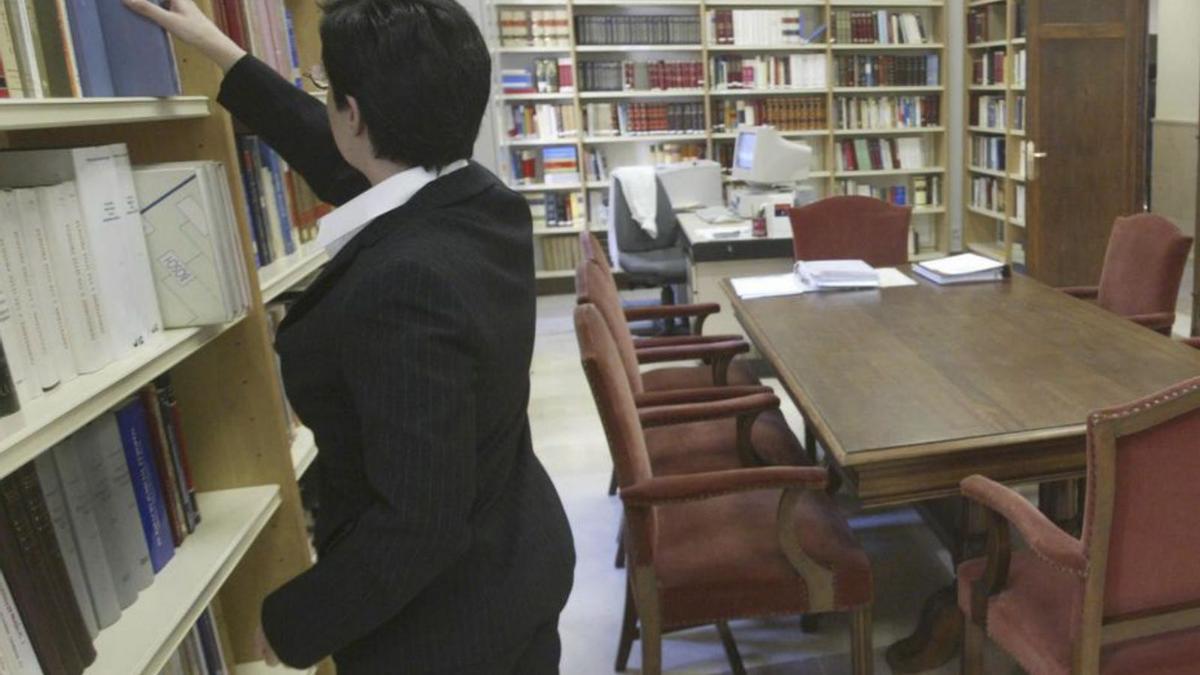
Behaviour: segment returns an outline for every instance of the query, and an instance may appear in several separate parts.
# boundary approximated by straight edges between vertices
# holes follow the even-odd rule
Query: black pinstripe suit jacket
[[[314,432],[318,446],[321,510],[316,529],[319,563],[266,598],[262,619],[269,640],[284,662],[301,668],[333,654],[341,674],[443,671],[488,661],[513,650],[561,610],[571,587],[574,556],[569,528],[557,494],[532,449],[527,412],[536,300],[528,204],[476,163],[430,183],[403,206],[376,219],[344,247],[292,309],[276,337],[287,393],[297,413]],[[250,56],[229,70],[219,101],[274,147],[322,198],[338,205],[368,188],[366,181],[342,160],[333,142],[324,107]]]

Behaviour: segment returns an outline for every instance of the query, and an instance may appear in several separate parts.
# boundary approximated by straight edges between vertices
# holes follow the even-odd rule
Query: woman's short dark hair
[[[456,160],[470,157],[490,93],[490,57],[481,33],[467,11],[454,0],[324,0],[320,30],[323,60],[335,105],[342,110],[347,104],[346,96],[355,97],[377,157],[429,169],[440,168]]]

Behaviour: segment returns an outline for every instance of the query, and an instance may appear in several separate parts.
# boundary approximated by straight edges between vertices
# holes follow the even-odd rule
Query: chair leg
[[[611,474],[610,481],[608,489],[608,496],[614,496],[617,492],[618,484],[616,472],[614,468]]]
[[[625,522],[623,517],[620,523],[617,539],[617,549],[614,563],[614,567],[618,569],[625,569],[625,563],[624,534]]]
[[[984,675],[984,650],[986,639],[984,628],[968,618],[964,623],[963,649],[961,659],[961,675]]]
[[[855,675],[873,675],[874,653],[872,643],[872,609],[869,605],[853,611],[851,615],[851,649],[852,671]]]
[[[621,673],[626,670],[633,643],[637,635],[637,616],[635,603],[632,594],[631,587],[627,580],[624,615],[614,670]]]
[[[731,668],[733,675],[746,675],[746,671],[735,640],[727,622],[721,621],[716,624],[722,643],[725,652]]]
[[[642,655],[641,674],[646,675],[662,675],[662,632],[656,621],[647,621],[643,619],[640,623],[639,635],[642,648]]]

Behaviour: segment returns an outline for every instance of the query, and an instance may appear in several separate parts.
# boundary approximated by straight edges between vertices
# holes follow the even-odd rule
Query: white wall
[[[1170,219],[1187,232],[1194,234],[1196,225],[1196,204],[1198,148],[1197,135],[1200,112],[1200,3],[1196,0],[1157,0],[1157,24],[1158,35],[1156,113],[1151,123],[1153,130],[1153,156],[1151,170],[1151,196],[1152,210]]]

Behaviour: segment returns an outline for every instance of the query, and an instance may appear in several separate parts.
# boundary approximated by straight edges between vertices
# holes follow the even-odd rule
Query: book
[[[925,278],[942,285],[996,281],[1003,279],[1007,274],[1007,267],[1005,263],[972,253],[965,253],[935,260],[922,262],[913,267],[913,271]]]
[[[5,88],[9,98],[21,98],[25,96],[24,87],[17,55],[17,45],[12,28],[10,24],[9,13],[4,3],[0,3],[0,67],[3,73]]]
[[[43,316],[43,329],[46,334],[48,354],[56,367],[59,383],[74,381],[78,374],[71,342],[71,336],[63,301],[63,294],[59,287],[53,249],[51,227],[46,223],[55,218],[56,198],[54,188],[45,187],[16,191],[22,202],[22,233],[26,241],[26,248],[32,256],[30,263],[38,310]]]
[[[80,92],[84,97],[111,97],[116,95],[97,5],[104,0],[66,0],[66,6],[70,24],[70,36],[76,59]]]
[[[89,637],[95,639],[99,629],[83,569],[83,564],[71,524],[66,499],[55,462],[51,450],[41,454],[35,461],[35,469],[50,520],[53,525],[55,538],[65,566],[74,598],[79,607]]]
[[[122,614],[112,574],[101,533],[95,515],[95,493],[84,471],[74,446],[77,438],[73,435],[45,453],[52,458],[60,480],[75,543],[78,550],[91,606],[94,613],[97,626],[101,630],[115,623]]]
[[[143,220],[127,147],[123,144],[108,145],[116,171],[117,186],[121,220],[121,230],[126,256],[126,281],[138,323],[137,328],[144,340],[162,331],[162,320],[157,293],[153,282]]]
[[[27,0],[34,23],[33,28],[36,32],[36,41],[40,49],[43,92],[44,96],[64,98],[79,96],[78,78],[75,68],[74,51],[70,41],[68,18],[65,13],[65,7],[57,0]]]
[[[795,273],[805,285],[817,289],[837,289],[874,288],[880,285],[879,272],[861,260],[809,260],[811,261],[796,261],[794,268]]]
[[[0,572],[0,668],[6,673],[41,675],[42,671],[21,617],[13,594],[4,576]]]
[[[46,316],[39,310],[31,268],[32,257],[27,250],[22,221],[24,215],[29,217],[26,201],[29,194],[16,191],[0,191],[0,290],[8,301],[18,342],[15,347],[23,352],[23,363],[28,380],[24,382],[25,388],[23,395],[27,400],[33,398],[36,392],[52,388],[58,384],[58,373],[49,348],[48,335],[44,328]]]
[[[145,409],[138,398],[127,401],[115,411],[126,463],[131,479],[141,525],[149,553],[152,568],[155,574],[161,571],[174,555],[174,543],[168,519],[166,504],[162,496],[162,483],[154,462],[152,441]]]
[[[175,397],[169,374],[158,377],[153,383],[166,427],[167,436],[172,450],[172,461],[174,462],[188,531],[192,532],[201,521],[201,517],[196,496],[196,490],[190,469],[185,436],[183,432],[181,412]]]
[[[175,96],[180,94],[181,89],[172,46],[167,34],[158,25],[126,8],[123,3],[110,0],[100,0],[97,5],[115,96]]]

